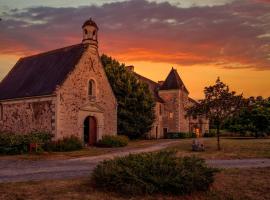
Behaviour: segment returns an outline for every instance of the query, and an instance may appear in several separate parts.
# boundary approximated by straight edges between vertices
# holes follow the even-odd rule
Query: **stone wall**
[[[189,120],[186,116],[186,110],[188,103],[188,92],[187,94],[184,90],[180,90],[180,94],[179,96],[180,100],[179,104],[180,102],[179,109],[179,120],[180,126],[179,128],[180,132],[189,132]]]
[[[179,132],[179,123],[180,101],[180,97],[179,99],[180,94],[179,90],[161,90],[163,91],[159,91],[159,96],[165,101],[164,106],[164,110],[162,118],[163,126],[163,128],[167,128],[168,130],[168,132]]]
[[[2,106],[3,113],[2,114],[2,120],[0,120],[0,132],[10,132],[20,134],[24,134],[29,133],[35,131],[42,131],[47,132],[54,133],[55,123],[55,98],[34,98],[29,100],[5,101],[0,102]]]
[[[155,120],[153,124],[152,128],[148,135],[150,139],[155,139],[162,138],[164,137],[163,132],[163,127],[162,118],[164,107],[162,103],[158,102],[156,102],[155,111]]]
[[[57,137],[60,138],[64,136],[75,135],[79,137],[83,137],[83,122],[86,116],[93,116],[97,118],[98,128],[98,138],[100,138],[106,134],[117,134],[117,103],[100,60],[97,49],[90,45],[73,72],[68,77],[64,83],[57,89]],[[88,81],[93,79],[95,88],[95,96],[88,96]]]

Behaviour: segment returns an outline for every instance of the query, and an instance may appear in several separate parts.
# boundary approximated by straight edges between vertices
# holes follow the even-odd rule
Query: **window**
[[[3,120],[3,107],[1,103],[0,106],[0,121]]]
[[[96,31],[94,29],[93,34],[94,37],[96,35]]]
[[[84,33],[87,34],[88,34],[88,32],[85,28],[84,30]]]
[[[88,83],[88,95],[91,96],[95,96],[95,82],[92,80],[91,79]]]

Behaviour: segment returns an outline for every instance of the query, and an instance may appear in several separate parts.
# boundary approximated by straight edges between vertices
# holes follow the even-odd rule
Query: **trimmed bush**
[[[49,151],[64,152],[68,151],[72,151],[79,150],[83,148],[83,145],[81,141],[78,137],[74,136],[69,136],[71,137],[65,137],[62,139],[56,141],[52,141],[44,145],[44,150]]]
[[[215,137],[216,135],[216,130],[210,129],[209,132],[205,132],[203,136],[204,137]]]
[[[97,142],[97,146],[102,147],[112,148],[113,147],[122,147],[127,146],[129,141],[128,137],[121,135],[114,136],[112,135],[106,135],[102,137],[102,139]]]
[[[194,157],[188,157],[178,158],[175,151],[162,151],[160,152],[136,154],[110,160],[104,161],[96,167],[92,175],[92,181],[94,186],[101,189],[125,194],[137,195],[158,193],[180,195],[189,194],[195,191],[206,191],[213,182],[214,180],[214,175],[217,170],[212,168],[207,167],[205,161],[202,159]]]
[[[27,153],[29,150],[29,145],[32,143],[36,143],[40,145],[42,145],[50,141],[52,137],[52,134],[43,132],[34,132],[32,133],[23,135],[23,134],[3,133],[0,134],[0,154],[6,154],[10,155]]]
[[[165,136],[165,138],[170,139],[181,139],[188,138],[192,138],[196,137],[194,133],[184,132],[168,132]]]

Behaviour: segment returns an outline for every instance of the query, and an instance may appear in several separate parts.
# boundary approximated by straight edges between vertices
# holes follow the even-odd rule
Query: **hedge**
[[[185,132],[168,132],[165,136],[165,138],[170,139],[179,139],[190,138],[194,138],[196,137],[195,133]]]
[[[208,167],[203,159],[195,157],[184,157],[178,158],[175,151],[160,151],[162,152],[135,154],[104,161],[95,168],[92,175],[92,185],[97,188],[107,191],[111,191],[125,195],[129,194],[134,195],[153,194],[155,193],[180,195],[189,194],[195,191],[206,191],[214,181],[214,174],[218,170]]]
[[[122,147],[127,146],[129,141],[128,137],[120,135],[107,135],[103,136],[101,140],[98,141],[96,145],[100,147],[105,147],[109,148],[116,147]]]

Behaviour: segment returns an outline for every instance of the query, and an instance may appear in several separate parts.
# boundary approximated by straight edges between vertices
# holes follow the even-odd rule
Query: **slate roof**
[[[64,81],[69,73],[73,70],[83,54],[86,49],[88,44],[80,44],[74,45],[58,49],[35,55],[19,59],[19,60],[13,68],[8,74],[0,83],[0,100],[19,98],[31,97],[36,96],[51,95],[55,90],[57,85],[61,85]]]
[[[142,81],[142,82],[147,84],[149,88],[151,93],[153,94],[154,98],[157,102],[164,103],[164,101],[158,94],[159,84],[145,77],[140,75],[135,72],[133,72],[136,77],[141,81]]]
[[[176,69],[172,68],[169,74],[164,82],[160,88],[160,90],[167,90],[178,89],[182,89],[182,88],[188,93],[189,93],[180,77]]]

